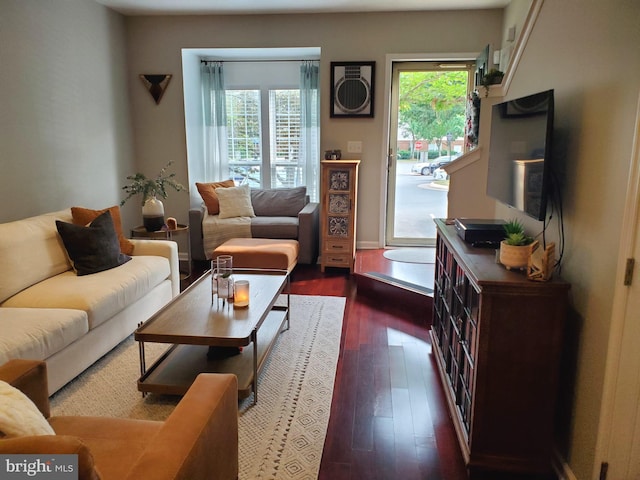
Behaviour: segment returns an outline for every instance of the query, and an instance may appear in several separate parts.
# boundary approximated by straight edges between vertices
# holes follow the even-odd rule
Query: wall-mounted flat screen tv
[[[494,105],[492,109],[487,186],[487,195],[540,221],[545,219],[550,186],[550,170],[552,166],[551,149],[553,130],[554,106],[554,97],[553,90],[549,90]]]

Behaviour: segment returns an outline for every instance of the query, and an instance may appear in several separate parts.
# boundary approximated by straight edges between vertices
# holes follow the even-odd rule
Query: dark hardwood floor
[[[345,296],[347,300],[330,417],[319,476],[320,480],[392,479],[467,480],[467,475],[431,352],[428,330],[431,317],[431,298],[416,297],[401,290],[364,282],[358,274],[350,275],[348,270],[327,268],[322,274],[319,266],[298,265],[292,274],[292,294]],[[407,281],[433,283],[433,266],[391,262],[382,257],[382,250],[358,252],[358,263],[367,270],[402,277],[404,268]]]

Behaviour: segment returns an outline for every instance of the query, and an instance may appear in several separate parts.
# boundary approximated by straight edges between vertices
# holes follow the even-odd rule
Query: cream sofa
[[[73,270],[66,251],[56,228],[56,220],[72,223],[71,209],[66,209],[0,225],[0,335],[0,364],[14,358],[43,360],[47,363],[49,394],[52,394],[83,371],[133,332],[139,323],[146,320],[179,293],[178,251],[175,242],[158,240],[131,240],[134,246],[131,260],[115,268],[84,276],[77,276]]]

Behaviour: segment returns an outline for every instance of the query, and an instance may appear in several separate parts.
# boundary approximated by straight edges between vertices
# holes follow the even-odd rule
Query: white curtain
[[[319,61],[302,61],[300,72],[301,129],[300,156],[300,163],[303,169],[303,181],[312,202],[317,202],[319,197],[320,136],[319,73]]]
[[[223,69],[222,62],[203,62],[201,66],[204,130],[204,177],[202,181],[207,182],[221,181],[229,178],[229,170],[227,150],[226,111]]]

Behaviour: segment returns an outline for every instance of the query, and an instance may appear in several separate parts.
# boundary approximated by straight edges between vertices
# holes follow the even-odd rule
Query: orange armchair
[[[102,417],[50,416],[46,369],[46,363],[40,361],[12,360],[0,366],[0,379],[19,389],[31,399],[48,420],[57,435],[34,436],[0,439],[0,454],[21,453],[79,454],[79,476],[80,480],[139,479],[168,480],[172,479],[195,480],[232,480],[238,477],[238,441],[237,380],[233,374],[200,374],[165,422]]]

